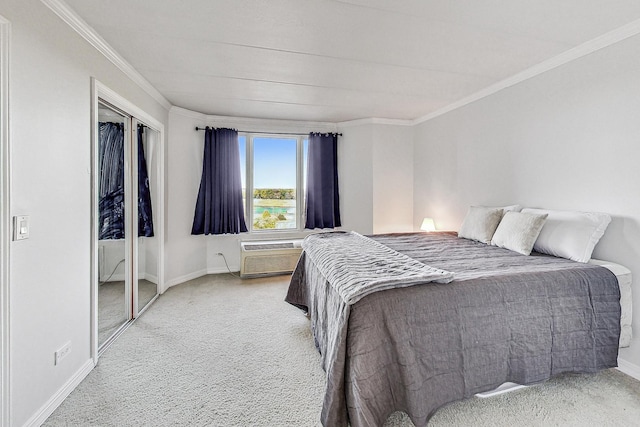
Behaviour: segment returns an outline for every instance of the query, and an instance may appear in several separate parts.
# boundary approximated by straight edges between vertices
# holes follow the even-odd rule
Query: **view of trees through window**
[[[298,172],[304,177],[304,169],[306,165],[306,157],[307,139],[298,138],[294,136],[262,136],[240,135],[239,139],[242,174],[243,193],[248,226],[252,231],[263,230],[294,230],[300,228],[298,206],[302,206],[298,200],[299,195],[304,197],[304,179],[298,180]],[[298,163],[298,150],[302,150],[302,164]],[[251,192],[253,197],[248,201],[247,191]],[[303,183],[302,189],[298,189],[298,181]],[[251,169],[248,175],[246,168],[248,164]],[[247,203],[251,208],[247,213]]]

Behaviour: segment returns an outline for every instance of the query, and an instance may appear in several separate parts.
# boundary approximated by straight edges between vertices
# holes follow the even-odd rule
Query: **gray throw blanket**
[[[453,273],[428,266],[356,232],[330,232],[308,235],[303,242],[302,246],[306,254],[340,296],[346,304],[353,304],[365,296],[378,291],[401,287],[405,287],[432,282],[441,283],[450,283],[453,279]]]

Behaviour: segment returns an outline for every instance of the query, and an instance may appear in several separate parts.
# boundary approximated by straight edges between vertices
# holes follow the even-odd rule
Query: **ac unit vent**
[[[259,242],[253,241],[241,242],[241,269],[240,274],[242,278],[291,273],[295,268],[302,250],[301,245],[301,240],[293,241],[265,241]]]
[[[277,243],[273,243],[253,244],[245,244],[244,246],[245,250],[253,250],[274,249],[285,249],[294,248],[294,242]]]

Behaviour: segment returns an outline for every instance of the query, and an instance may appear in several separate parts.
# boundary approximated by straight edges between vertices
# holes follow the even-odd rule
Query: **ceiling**
[[[640,18],[640,1],[634,0],[310,0],[66,0],[67,4],[173,105],[206,114],[296,120],[339,122],[365,118],[416,119],[433,113],[575,47]]]

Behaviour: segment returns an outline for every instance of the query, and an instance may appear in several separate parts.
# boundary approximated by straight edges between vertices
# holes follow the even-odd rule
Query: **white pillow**
[[[469,239],[479,241],[486,244],[490,243],[494,233],[503,215],[503,210],[500,208],[492,208],[471,206],[461,226],[458,236]]]
[[[509,211],[504,214],[503,218],[498,226],[490,244],[504,248],[529,256],[547,217],[547,214],[538,214]]]
[[[522,212],[520,211],[524,208],[520,205],[516,204],[512,205],[502,207],[504,213],[512,211],[515,212]]]
[[[534,245],[533,250],[543,253],[565,258],[584,263],[589,261],[595,246],[603,235],[612,218],[607,214],[601,213],[566,211],[560,211],[525,208],[522,212],[542,214],[548,213],[547,219]]]

